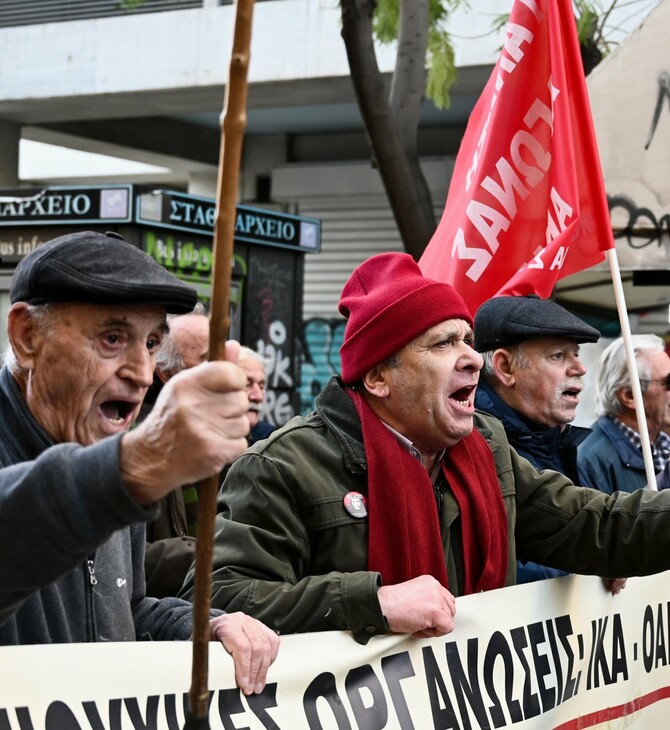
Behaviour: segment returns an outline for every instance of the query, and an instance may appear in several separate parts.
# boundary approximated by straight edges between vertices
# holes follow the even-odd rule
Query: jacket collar
[[[0,412],[2,421],[5,427],[0,430],[0,450],[9,449],[12,454],[12,458],[18,461],[33,460],[46,449],[54,444],[35,419],[29,409],[15,379],[5,364],[0,371]],[[1,435],[4,430],[12,436],[10,441]]]
[[[342,449],[346,467],[352,472],[363,473],[367,468],[360,420],[354,404],[346,393],[344,384],[339,376],[333,376],[328,382],[316,399],[316,410],[328,428],[338,441]]]
[[[514,448],[540,468],[558,468],[565,473],[571,469],[571,464],[566,463],[567,454],[574,451],[581,442],[591,433],[591,429],[569,425],[562,429],[558,426],[546,429],[533,429],[526,419],[502,400],[487,383],[480,381],[475,396],[475,403],[477,408],[494,416],[502,422],[509,440]]]
[[[644,460],[640,449],[636,448],[630,441],[619,427],[607,416],[600,416],[594,425],[595,428],[601,429],[610,441],[613,447],[622,461],[634,468],[644,469]]]

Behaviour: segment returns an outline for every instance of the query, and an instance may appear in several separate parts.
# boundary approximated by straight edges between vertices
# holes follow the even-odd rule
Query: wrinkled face
[[[666,377],[670,372],[670,357],[663,351],[643,353],[643,357],[649,370],[650,382],[644,382],[643,402],[650,438],[655,438],[659,431],[665,431],[670,433],[670,392],[666,389],[664,384]]]
[[[208,360],[209,338],[209,321],[205,315],[186,314],[172,319],[170,323],[170,334],[180,353],[185,369],[191,368]]]
[[[499,391],[502,398],[513,408],[538,425],[549,427],[562,426],[574,420],[580,394],[583,388],[582,378],[587,371],[579,357],[579,345],[572,339],[547,337],[525,341],[521,347],[521,361],[512,367],[512,383]]]
[[[127,430],[137,417],[146,391],[152,381],[156,352],[166,331],[165,307],[150,305],[98,305],[74,303],[52,305],[46,320],[38,331],[26,387],[26,399],[31,412],[55,442],[77,442],[83,445],[90,445],[105,437]]]
[[[411,441],[421,452],[436,452],[457,442],[473,430],[474,394],[483,362],[481,357],[473,348],[473,332],[466,321],[452,318],[434,326],[413,340],[398,353],[400,366],[385,369],[390,394],[383,402],[384,413],[379,413],[380,417]]]
[[[249,401],[249,410],[247,414],[250,423],[250,427],[253,428],[258,424],[265,396],[266,384],[266,379],[264,367],[261,363],[254,359],[249,358],[238,361],[238,365],[245,371],[247,379],[246,391]]]

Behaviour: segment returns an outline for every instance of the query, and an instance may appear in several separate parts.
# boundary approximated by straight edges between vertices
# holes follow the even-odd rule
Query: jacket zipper
[[[439,513],[441,509],[444,496],[444,486],[440,486],[436,483],[433,487],[433,492],[434,490],[436,500],[438,513]]]
[[[96,625],[94,609],[93,591],[98,582],[95,571],[94,554],[88,558],[85,567],[85,588],[86,600],[87,622],[86,628],[87,634],[87,641],[92,642],[96,641]]]

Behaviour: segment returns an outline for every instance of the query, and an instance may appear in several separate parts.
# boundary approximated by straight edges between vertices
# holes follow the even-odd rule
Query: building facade
[[[180,190],[193,195],[214,196],[220,137],[219,125],[232,44],[234,5],[216,0],[148,0],[136,11],[127,11],[118,0],[35,0],[29,4],[0,0],[0,183],[2,187],[112,183],[133,183]],[[248,117],[240,182],[239,202],[321,220],[321,253],[305,257],[302,336],[297,348],[302,359],[301,409],[306,410],[327,378],[338,370],[343,321],[335,309],[341,288],[351,270],[368,256],[383,251],[403,249],[377,170],[373,166],[353,91],[344,47],[338,0],[259,0],[255,3],[249,78]],[[512,0],[490,0],[454,14],[449,23],[459,71],[449,110],[437,110],[429,101],[423,104],[418,147],[437,213],[443,208],[457,149],[470,112],[497,58],[502,36],[491,31],[494,17],[510,10]],[[96,161],[49,170],[28,170],[23,150],[41,143],[120,157],[146,167],[117,173],[103,172]],[[563,299],[583,308],[594,304],[591,282],[566,288]],[[395,64],[395,48],[378,47],[378,65],[388,80]],[[10,270],[0,271],[0,316],[5,311]],[[599,79],[606,76],[609,59],[597,70]],[[605,83],[621,92],[610,77]],[[598,292],[598,302],[609,299]]]

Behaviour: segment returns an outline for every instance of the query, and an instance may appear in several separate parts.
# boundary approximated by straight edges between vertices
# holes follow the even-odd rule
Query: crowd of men
[[[437,637],[453,630],[457,596],[569,573],[600,575],[618,593],[627,577],[670,569],[670,491],[646,489],[631,387],[619,339],[605,349],[597,376],[599,418],[592,431],[572,426],[586,370],[579,356],[580,344],[597,342],[599,332],[555,303],[533,297],[499,297],[484,304],[474,319],[456,289],[425,277],[409,254],[389,253],[371,257],[353,271],[342,292],[338,309],[346,319],[340,373],[318,395],[314,411],[277,428],[260,420],[265,387],[265,363],[254,351],[229,342],[227,362],[208,362],[208,319],[196,305],[196,292],[131,245],[111,234],[84,232],[57,238],[24,258],[12,276],[7,331],[10,344],[0,376],[0,644],[189,639],[192,630],[193,558],[199,480],[221,474],[214,554],[211,633],[234,657],[238,684],[247,695],[262,690],[282,633],[346,629],[359,643],[388,632]],[[635,346],[656,470],[661,486],[670,454],[670,361],[660,338],[638,337]],[[155,397],[139,414],[150,387]]]

